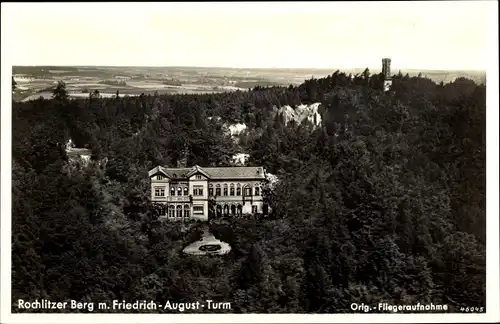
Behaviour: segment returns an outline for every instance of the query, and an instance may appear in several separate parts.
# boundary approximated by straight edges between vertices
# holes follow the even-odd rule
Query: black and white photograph
[[[210,2],[2,3],[1,206],[1,323],[349,323],[499,322],[498,93],[498,1],[356,1],[298,2]]]

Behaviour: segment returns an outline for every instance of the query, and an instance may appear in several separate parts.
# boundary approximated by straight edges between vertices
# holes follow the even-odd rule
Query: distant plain
[[[118,91],[120,96],[129,95],[152,94],[156,92],[160,94],[189,94],[247,90],[256,86],[281,86],[298,85],[307,79],[324,77],[333,73],[337,70],[355,75],[363,72],[365,68],[349,69],[336,68],[326,69],[251,69],[204,67],[116,67],[94,66],[13,66],[13,77],[16,82],[16,90],[13,94],[13,99],[17,101],[26,101],[43,97],[47,99],[51,97],[51,90],[58,81],[64,81],[70,96],[74,98],[86,98],[97,89],[102,97],[114,97]],[[412,76],[420,74],[437,82],[448,83],[459,77],[469,78],[478,83],[485,83],[485,71],[451,71],[400,69],[392,68],[393,75],[400,72]],[[380,73],[380,69],[370,69],[370,73]]]

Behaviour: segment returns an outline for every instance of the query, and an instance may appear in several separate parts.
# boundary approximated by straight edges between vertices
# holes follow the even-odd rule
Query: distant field
[[[279,86],[298,85],[310,77],[320,78],[334,73],[337,69],[244,69],[220,68],[192,67],[102,67],[80,66],[13,66],[13,75],[19,88],[13,97],[17,100],[29,100],[38,98],[39,96],[50,97],[49,89],[62,79],[67,85],[68,91],[75,97],[87,97],[88,93],[97,90],[104,96],[114,96],[117,90],[123,95],[138,95],[142,93],[200,93],[245,90],[258,86]],[[485,73],[478,71],[464,71],[400,70],[403,74],[407,73],[411,76],[415,76],[419,73],[438,82],[451,82],[458,77],[467,77],[478,83],[485,83]],[[364,68],[339,70],[347,73],[358,74],[363,72]],[[380,73],[380,69],[369,70],[373,73]],[[393,69],[393,73],[400,71]]]

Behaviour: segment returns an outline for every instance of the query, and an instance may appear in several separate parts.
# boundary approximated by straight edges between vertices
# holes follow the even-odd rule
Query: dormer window
[[[177,178],[177,176],[174,172],[173,177],[173,178]]]

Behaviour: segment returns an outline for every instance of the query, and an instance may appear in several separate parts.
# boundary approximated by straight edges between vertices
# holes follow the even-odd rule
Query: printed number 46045
[[[466,312],[470,313],[475,312],[484,312],[484,307],[461,307],[460,310],[462,312]]]

